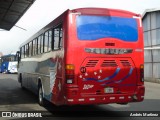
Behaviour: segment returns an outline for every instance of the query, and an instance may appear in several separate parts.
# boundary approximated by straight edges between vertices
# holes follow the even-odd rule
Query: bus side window
[[[12,57],[9,57],[9,61],[12,61]]]
[[[43,43],[44,39],[43,41],[44,36],[43,38],[44,35],[42,33],[41,38],[41,53],[43,53],[44,49],[44,45],[43,47],[44,41]]]
[[[61,50],[62,46],[62,37],[63,35],[62,28],[60,28],[60,32],[59,39],[59,47]]]
[[[25,46],[21,47],[21,52],[20,50],[21,54],[21,57],[24,58],[24,47]]]
[[[25,49],[26,47],[25,52],[26,57],[30,56],[29,55],[29,44],[26,44],[26,45]]]
[[[27,57],[26,52],[27,52],[26,48],[26,44],[24,47],[25,47],[25,59]]]
[[[49,40],[48,43],[48,51],[51,51],[52,45],[52,30],[49,30],[49,34],[48,39]]]
[[[55,28],[54,31],[54,50],[57,50],[58,49],[58,45],[59,37],[58,39],[59,31],[58,29],[60,28]]]
[[[38,38],[35,38],[36,49],[35,52],[36,56],[38,53]]]
[[[61,49],[62,45],[62,25],[60,25],[55,28],[54,29],[54,50],[56,50]]]
[[[44,37],[44,52],[47,52],[48,50],[48,32],[49,31],[45,32]]]
[[[32,55],[32,40],[29,44],[29,57],[33,56]]]
[[[38,54],[42,53],[41,52],[41,36],[39,36],[38,39],[38,44],[37,42],[38,46]]]
[[[10,59],[10,61],[15,61],[15,56],[11,56]]]
[[[12,57],[7,58],[10,59],[7,61],[12,61]]]
[[[37,38],[33,40],[33,54],[32,52],[33,56],[37,54]]]

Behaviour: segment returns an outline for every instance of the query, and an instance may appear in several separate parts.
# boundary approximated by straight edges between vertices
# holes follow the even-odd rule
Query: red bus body
[[[120,103],[139,102],[143,101],[144,97],[145,90],[143,78],[144,51],[143,46],[143,32],[141,20],[141,16],[137,14],[130,12],[121,10],[100,8],[79,8],[81,9],[68,10],[44,28],[44,29],[48,29],[60,22],[62,23],[63,33],[63,49],[53,52],[53,57],[50,58],[50,62],[57,63],[55,82],[49,99],[48,100],[57,105],[71,105],[82,104],[80,105],[89,104],[99,104]],[[106,32],[106,29],[110,29],[111,31],[115,31],[115,29],[119,24],[115,24],[111,21],[121,21],[120,27],[126,27],[122,25],[123,23],[123,18],[129,22],[134,22],[132,26],[136,29],[134,29],[127,27],[126,32],[134,30],[135,34],[132,39],[132,34],[130,40],[132,41],[127,40],[126,35],[120,34],[117,31],[113,36],[112,33],[106,33],[110,35],[106,37],[101,37],[97,39],[93,33],[96,32],[97,34]],[[93,20],[97,21],[106,20],[111,28],[104,28],[105,23],[99,23],[94,26],[95,31],[88,32],[91,28],[92,30],[93,26],[89,24],[94,24]],[[44,83],[43,87],[44,91],[44,98],[48,99],[47,98],[47,93],[45,93],[46,86]],[[92,34],[93,37],[87,36],[88,34]],[[84,24],[86,20],[88,23]],[[98,30],[96,31],[97,27],[98,25]],[[90,19],[91,23],[88,20]],[[102,31],[99,29],[102,28]]]

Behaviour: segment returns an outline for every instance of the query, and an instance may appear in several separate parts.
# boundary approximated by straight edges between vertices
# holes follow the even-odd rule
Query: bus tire
[[[19,80],[21,87],[22,90],[24,90],[23,81],[22,83],[23,79],[22,81],[22,75],[20,73],[19,78]]]
[[[40,106],[43,106],[44,104],[44,99],[43,94],[42,85],[39,85],[38,90],[38,102]]]
[[[122,105],[127,105],[129,103],[116,103]]]
[[[23,89],[24,91],[24,85],[23,87],[22,80],[20,83],[22,91]]]

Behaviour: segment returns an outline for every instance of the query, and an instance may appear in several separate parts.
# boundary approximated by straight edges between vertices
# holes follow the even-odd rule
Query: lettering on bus
[[[94,86],[95,85],[88,84],[84,84],[83,89],[83,90],[87,90],[93,88]]]
[[[121,48],[112,49],[111,47],[111,49],[109,48],[105,49],[107,48],[85,48],[85,52],[89,53],[102,54],[126,54],[134,52],[133,51],[133,49],[129,48],[125,49]]]
[[[86,68],[85,67],[81,67],[80,69],[81,73],[86,73]]]

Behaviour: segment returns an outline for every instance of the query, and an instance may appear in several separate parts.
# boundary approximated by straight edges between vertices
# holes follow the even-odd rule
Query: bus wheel
[[[24,89],[22,82],[23,81],[20,82],[21,88],[21,89],[25,90]]]
[[[20,81],[21,89],[25,90],[23,89],[25,89],[22,82],[22,77],[20,75]]]
[[[43,99],[43,95],[42,86],[39,86],[38,91],[38,102],[40,106],[43,106],[44,100]]]

